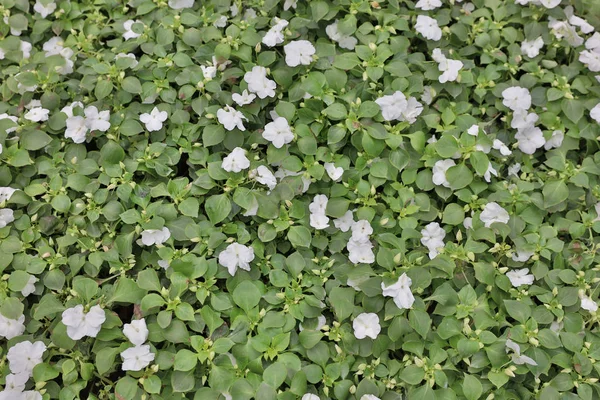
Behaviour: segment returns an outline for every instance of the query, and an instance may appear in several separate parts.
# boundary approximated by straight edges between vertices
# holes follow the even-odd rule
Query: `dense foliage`
[[[599,399],[600,349],[598,300],[600,233],[600,33],[594,33],[594,6],[566,0],[379,0],[211,0],[52,1],[0,0],[0,272],[0,380],[5,386],[0,399],[259,399],[347,400],[442,399]]]

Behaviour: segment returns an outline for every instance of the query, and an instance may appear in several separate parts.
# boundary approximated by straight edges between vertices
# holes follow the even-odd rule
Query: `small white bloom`
[[[137,346],[145,343],[148,337],[149,332],[144,318],[138,320],[134,320],[130,323],[123,326],[123,333],[131,343]]]
[[[284,42],[284,35],[283,30],[289,25],[288,21],[283,19],[275,18],[275,25],[271,27],[262,39],[262,43],[269,47],[273,47]]]
[[[580,296],[581,304],[581,308],[587,311],[595,313],[598,309],[598,304],[590,298],[584,294],[582,293]]]
[[[223,28],[227,26],[227,17],[225,16],[221,16],[212,24],[216,27],[219,28]]]
[[[22,335],[25,330],[24,322],[25,318],[23,314],[16,320],[4,317],[1,313],[0,316],[0,337],[4,337],[7,341],[15,337]]]
[[[21,40],[20,43],[20,49],[23,54],[23,59],[29,59],[31,54],[32,47],[31,43],[24,41]]]
[[[80,101],[76,101],[66,106],[61,109],[61,113],[62,112],[68,116],[66,117],[72,117],[74,116],[73,109],[76,107],[83,109],[84,107],[83,103],[79,102]]]
[[[228,156],[224,157],[221,166],[225,171],[238,173],[245,169],[249,168],[250,162],[246,155],[246,152],[243,148],[235,147]]]
[[[590,112],[590,117],[598,123],[600,124],[600,103],[599,103],[595,106],[594,106]]]
[[[430,11],[438,8],[442,6],[442,2],[439,0],[420,0],[415,4],[415,8],[426,11]]]
[[[326,195],[320,194],[314,196],[313,200],[309,205],[309,211],[312,213],[325,213],[328,202],[328,199]]]
[[[277,117],[274,121],[267,124],[264,129],[262,133],[262,137],[272,143],[274,147],[279,148],[283,147],[284,145],[292,142],[294,138],[294,134],[292,132],[287,120],[282,117]]]
[[[216,77],[217,73],[217,67],[215,66],[206,66],[202,65],[200,67],[202,71],[203,75],[206,80],[211,80]]]
[[[517,140],[518,146],[521,151],[526,154],[534,154],[537,149],[542,147],[546,142],[541,129],[536,127],[533,127],[520,130],[519,129],[515,137]]]
[[[98,111],[97,107],[93,106],[89,106],[84,109],[86,127],[87,126],[91,131],[96,131],[94,130],[105,132],[109,130],[111,126],[110,121],[110,112],[107,110],[102,111]]]
[[[550,9],[554,8],[560,4],[562,0],[539,0],[542,5],[547,8]]]
[[[161,245],[169,239],[171,235],[170,231],[166,226],[161,229],[148,229],[144,230],[141,234],[141,240],[142,244],[147,246],[156,245]]]
[[[40,14],[42,18],[46,19],[45,18],[56,10],[57,6],[54,2],[53,2],[46,4],[43,3],[38,0],[36,0],[36,2],[34,6],[34,11]]]
[[[479,127],[477,124],[473,124],[467,131],[467,133],[472,136],[478,136],[479,131]]]
[[[150,351],[150,345],[141,345],[139,346],[131,347],[120,353],[123,361],[122,370],[125,371],[140,371],[148,366],[155,358],[155,354]]]
[[[219,264],[227,268],[230,275],[234,276],[238,268],[248,271],[250,271],[250,263],[255,259],[254,251],[252,247],[239,244],[234,242],[228,245],[226,249],[219,254],[218,259]]]
[[[492,147],[497,150],[499,150],[502,155],[504,156],[508,156],[512,154],[512,152],[503,142],[498,139],[494,139]]]
[[[338,27],[338,20],[333,21],[335,22],[326,27],[326,33],[331,40],[338,43],[340,47],[350,50],[354,50],[355,47],[358,42],[358,40],[352,36],[348,35],[344,35],[339,32]]]
[[[277,184],[277,180],[273,173],[265,166],[261,165],[256,170],[256,174],[255,179],[260,183],[269,187],[270,190],[274,189]]]
[[[158,260],[158,265],[165,270],[167,270],[168,269],[170,265],[169,260]]]
[[[311,213],[309,219],[310,226],[314,228],[314,229],[321,230],[328,228],[330,219],[325,214],[321,213]]]
[[[66,123],[65,138],[69,138],[73,140],[74,143],[81,143],[85,142],[88,129],[85,118],[80,116],[73,116],[67,118]]]
[[[360,400],[381,400],[381,399],[374,395],[370,394],[366,394],[362,396],[361,396]]]
[[[520,262],[526,262],[533,256],[534,252],[527,251],[521,250],[517,250],[516,254],[513,254],[511,258],[512,258],[513,261]]]
[[[12,209],[6,209],[0,209],[0,228],[3,228],[14,221],[14,213]]]
[[[137,33],[136,33],[132,30],[132,26],[136,23],[141,23],[141,21],[137,20],[128,20],[123,23],[123,27],[125,31],[122,36],[124,40],[134,39],[139,37],[142,35]]]
[[[537,57],[544,44],[543,38],[541,36],[531,41],[524,40],[521,44],[521,50],[522,54],[527,55],[527,57],[532,58]]]
[[[520,346],[516,343],[511,340],[512,339],[507,339],[505,344],[506,348],[506,353],[509,353],[509,350],[512,350],[511,358],[513,362],[518,365],[527,364],[537,366],[537,364],[534,360],[527,356],[521,355],[520,350]]]
[[[439,223],[435,222],[431,222],[422,229],[420,233],[422,234],[421,242],[424,246],[428,248],[429,252],[429,258],[434,259],[438,255],[440,251],[439,249],[445,247],[444,239],[446,234],[443,228],[440,227]]]
[[[25,297],[26,297],[35,292],[35,283],[39,281],[40,280],[33,275],[30,275],[28,281],[25,286],[21,291],[21,294]]]
[[[463,221],[463,225],[465,228],[466,229],[472,229],[473,227],[473,221],[472,217],[466,217]]]
[[[33,343],[29,341],[23,341],[12,346],[8,351],[7,356],[6,356],[9,362],[9,368],[11,372],[16,375],[20,374],[24,374],[30,378],[34,367],[42,362],[43,355],[46,350],[46,346],[42,341],[37,341]]]
[[[491,183],[491,176],[493,175],[497,177],[498,176],[498,172],[495,170],[490,162],[486,171],[484,174],[484,180],[489,183],[490,181]]]
[[[283,8],[284,8],[284,11],[286,11],[292,8],[296,9],[297,5],[297,0],[285,0]],[[319,400],[317,399],[307,399],[310,400]],[[306,399],[301,399],[304,400],[308,400]]]
[[[44,43],[43,48],[46,57],[49,57],[53,55],[57,55],[61,53],[61,52],[64,48],[64,42],[62,38],[58,36],[55,36]]]
[[[439,48],[435,48],[432,52],[432,59],[438,63],[438,70],[443,73],[438,79],[440,83],[451,82],[456,81],[459,72],[464,65],[460,60],[449,59],[443,54]]]
[[[503,104],[510,109],[514,111],[521,109],[522,110],[528,110],[531,106],[531,97],[530,93],[528,89],[518,86],[514,86],[506,89],[502,91],[503,100]]]
[[[381,331],[381,328],[378,315],[374,313],[361,313],[353,320],[353,324],[354,334],[357,339],[363,339],[367,337],[375,340]]]
[[[316,50],[312,43],[306,40],[297,40],[290,42],[284,46],[285,58],[286,64],[291,67],[295,67],[299,65],[310,65]]]
[[[518,287],[524,285],[531,285],[534,281],[534,276],[531,274],[529,274],[529,269],[527,268],[516,270],[512,270],[506,273],[506,275],[509,279],[513,287]]]
[[[416,122],[418,116],[422,113],[423,109],[422,104],[417,101],[415,97],[410,97],[407,101],[407,107],[402,113],[401,117],[398,119],[401,121],[406,121],[411,124]]]
[[[437,93],[436,92],[431,86],[424,86],[423,89],[423,93],[421,96],[421,100],[425,103],[429,105],[431,104],[433,100]]]
[[[17,190],[9,187],[0,187],[0,203],[2,203],[9,200],[12,196]]]
[[[273,81],[267,78],[267,72],[265,67],[259,66],[254,66],[250,72],[246,72],[244,76],[244,80],[248,85],[248,90],[253,93],[255,93],[261,99],[268,97],[274,97],[275,95],[276,83]]]
[[[35,107],[30,110],[24,115],[25,118],[30,121],[35,122],[47,121],[49,117],[49,110],[42,107]]]
[[[516,163],[508,167],[508,175],[511,176],[511,175],[517,178],[518,178],[518,173],[519,173],[521,168],[521,164],[520,163]]]
[[[586,49],[591,50],[597,49],[600,48],[600,33],[596,31],[593,35],[586,40],[585,45]]]
[[[338,181],[342,176],[345,170],[341,167],[336,167],[334,163],[325,163],[324,166],[325,170],[330,178],[334,181]]]
[[[240,94],[234,93],[232,96],[232,100],[237,104],[240,106],[245,106],[243,105],[251,104],[254,99],[256,98],[256,94],[251,94],[247,91],[249,90],[245,90]]]
[[[347,248],[349,252],[349,259],[352,263],[357,264],[361,263],[370,264],[375,262],[375,256],[372,250],[373,246],[372,242],[367,238],[362,238],[358,240],[351,237],[347,244]]]
[[[559,130],[554,130],[551,137],[545,144],[544,147],[545,150],[549,150],[553,148],[560,148],[564,139],[564,134],[563,132]]]
[[[432,170],[433,173],[432,180],[435,185],[441,185],[445,187],[450,187],[450,184],[446,177],[446,173],[449,169],[457,164],[451,159],[447,159],[445,160],[440,160],[435,163]]]
[[[316,395],[308,393],[302,396],[301,400],[320,400],[320,397]],[[286,4],[289,3],[293,2],[295,4],[297,0],[286,0]]]
[[[493,223],[501,223],[508,224],[510,217],[508,212],[496,202],[490,202],[485,205],[483,210],[480,215],[480,219],[484,224],[484,226],[489,228]]]
[[[5,391],[24,392],[26,384],[30,377],[26,373],[14,374],[11,373],[6,376]]]
[[[386,95],[375,100],[375,103],[377,103],[381,109],[382,115],[385,121],[389,121],[402,118],[402,113],[408,108],[408,102],[405,95],[401,91],[397,91],[390,95]]]
[[[258,201],[255,196],[252,196],[252,202],[250,207],[244,212],[243,216],[254,216],[257,214],[259,205],[258,202]]]
[[[105,322],[106,318],[105,311],[98,305],[92,307],[87,314],[84,311],[83,305],[78,305],[62,312],[62,322],[67,328],[67,335],[73,340],[79,340],[86,336],[92,337],[96,337],[101,329],[101,325]]]
[[[411,278],[406,275],[406,273],[404,273],[398,278],[397,282],[387,287],[382,281],[381,285],[382,293],[384,297],[392,297],[394,302],[399,309],[410,309],[414,303],[415,299],[412,293],[411,288],[412,282]]]
[[[146,128],[149,132],[158,131],[163,128],[163,122],[167,120],[168,114],[166,111],[161,111],[155,106],[151,112],[152,113],[145,113],[141,114],[139,118],[142,123],[144,123]]]
[[[232,107],[226,104],[225,108],[219,109],[217,112],[217,117],[219,122],[229,131],[231,131],[237,127],[240,131],[245,131],[246,129],[243,124],[243,121],[247,119],[242,113],[236,110]]]
[[[334,225],[338,230],[339,228],[342,232],[346,232],[351,229],[351,228],[354,223],[353,215],[353,211],[352,210],[348,210],[342,217],[335,219],[334,220]]]
[[[540,117],[535,113],[530,113],[525,109],[518,109],[513,112],[513,117],[511,121],[511,127],[515,129],[526,129],[533,128]]]
[[[580,52],[579,56],[579,60],[581,63],[585,64],[588,69],[593,72],[600,72],[600,47],[593,50],[585,50]]]
[[[442,38],[442,31],[438,24],[437,20],[428,16],[424,15],[418,15],[417,20],[415,26],[415,30],[427,39],[429,40],[438,41]]]
[[[353,223],[351,227],[352,233],[352,238],[356,240],[361,240],[368,239],[371,234],[373,233],[373,229],[369,221],[363,219]]]
[[[194,6],[194,0],[169,0],[168,3],[169,7],[176,10],[191,8]]]

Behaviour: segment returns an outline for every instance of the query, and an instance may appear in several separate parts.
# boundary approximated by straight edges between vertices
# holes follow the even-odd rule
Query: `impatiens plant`
[[[0,381],[0,400],[214,400],[585,399],[600,399],[600,151],[600,10],[597,0],[148,0],[110,1],[0,0]]]

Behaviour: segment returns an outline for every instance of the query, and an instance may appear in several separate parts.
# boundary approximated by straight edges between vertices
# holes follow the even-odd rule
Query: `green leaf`
[[[245,311],[247,312],[256,306],[257,306],[262,296],[258,288],[252,282],[248,281],[243,281],[234,289],[233,294],[233,299],[236,304]]]
[[[198,362],[198,358],[197,354],[189,350],[185,349],[180,349],[177,353],[175,357],[174,365],[173,367],[175,371],[189,371],[195,368]]]
[[[504,304],[509,315],[516,320],[524,324],[531,316],[532,312],[530,306],[523,303],[523,302],[515,300],[504,300]]]
[[[110,140],[101,148],[100,155],[101,153],[101,158],[100,162],[101,164],[105,163],[110,164],[117,164],[122,161],[125,157],[125,153],[121,146],[117,143],[111,140]]]
[[[332,289],[328,297],[329,303],[333,308],[339,322],[349,317],[352,313],[354,309],[354,298],[356,291],[352,288],[337,287]]]
[[[195,218],[198,217],[200,205],[198,199],[191,197],[182,201],[178,206],[179,211],[184,215]]]
[[[400,379],[409,384],[410,385],[416,385],[420,383],[423,379],[425,375],[424,369],[416,366],[417,365],[408,365],[400,374]]]
[[[329,11],[329,7],[327,2],[323,1],[312,1],[310,2],[310,6],[312,13],[312,20],[316,22],[320,21],[325,16],[326,16]]]
[[[409,323],[412,328],[424,339],[426,338],[431,326],[431,319],[428,313],[421,310],[411,309],[409,313]]]
[[[483,387],[481,383],[477,378],[472,375],[466,374],[462,385],[463,393],[467,400],[478,400],[481,396],[483,392]]]
[[[302,226],[293,226],[289,229],[287,237],[291,244],[295,247],[310,247],[312,237],[310,231],[306,227]]]
[[[205,205],[205,209],[211,223],[216,224],[224,220],[228,216],[231,211],[232,207],[229,198],[225,193],[220,195],[213,195],[207,199]]]
[[[461,224],[464,220],[465,213],[464,208],[455,203],[450,203],[445,207],[443,214],[442,223],[447,224],[453,225],[457,225]]]
[[[565,182],[561,180],[551,181],[545,184],[542,192],[544,197],[544,206],[548,208],[556,205],[566,200],[569,195],[569,191],[568,187]]]
[[[564,113],[568,119],[577,124],[583,116],[584,112],[584,104],[581,100],[569,99],[564,98],[561,102],[561,108]]]
[[[263,381],[275,389],[279,388],[284,382],[287,375],[287,369],[284,364],[279,362],[275,362],[265,369],[263,373]]]
[[[142,92],[142,86],[138,78],[131,76],[129,76],[124,79],[123,80],[121,84],[123,89],[124,90],[129,93],[136,94],[141,94]]]
[[[137,284],[132,280],[128,278],[122,278],[118,280],[113,289],[113,293],[112,297],[108,301],[109,303],[118,302],[136,304],[140,302],[146,293],[146,291],[139,288]]]
[[[30,130],[24,132],[21,136],[20,141],[21,145],[27,150],[35,151],[43,148],[51,142],[52,138],[44,132],[40,130]]]
[[[461,189],[469,185],[473,180],[473,175],[469,168],[463,163],[454,166],[449,168],[446,173],[446,176],[451,187],[451,189],[456,190]]]

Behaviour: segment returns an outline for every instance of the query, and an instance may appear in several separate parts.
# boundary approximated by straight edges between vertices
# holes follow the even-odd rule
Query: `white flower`
[[[99,111],[95,106],[90,106],[85,108],[84,112],[85,116],[85,122],[87,127],[92,131],[98,130],[99,131],[105,132],[109,129],[111,125],[109,121],[110,119],[110,112],[107,110],[103,111]]]
[[[325,170],[330,178],[334,181],[338,181],[342,176],[345,170],[341,167],[336,167],[334,163],[325,163],[324,166]]]
[[[26,373],[14,374],[11,373],[6,376],[5,385],[5,391],[13,391],[19,393],[24,392],[26,384],[30,377]]]
[[[599,103],[595,106],[594,106],[590,112],[590,117],[598,123],[600,124],[600,103]]]
[[[600,72],[600,48],[596,48],[593,50],[585,50],[580,52],[579,59],[581,63],[585,64],[588,69],[593,72]]]
[[[286,11],[290,9],[290,8],[294,8],[294,10],[297,6],[297,0],[285,0],[283,8],[284,8],[284,11]],[[310,400],[319,400],[317,399],[307,399]],[[308,400],[306,399],[301,399],[304,400]]]
[[[361,313],[353,320],[353,324],[354,334],[357,339],[363,339],[366,337],[368,337],[375,340],[381,331],[381,328],[378,315],[374,313]]]
[[[169,0],[168,3],[169,7],[173,9],[180,10],[178,9],[192,8],[194,5],[194,0]]]
[[[146,246],[157,245],[161,245],[169,239],[171,235],[170,231],[166,226],[161,229],[148,229],[144,230],[141,234],[141,243]]]
[[[363,219],[353,223],[351,227],[352,233],[352,238],[359,241],[364,239],[368,239],[371,234],[373,233],[373,229],[369,221]]]
[[[351,237],[347,244],[347,248],[349,252],[349,259],[352,263],[357,264],[361,263],[370,264],[375,262],[375,256],[372,250],[373,246],[372,242],[367,238],[362,238],[358,240]]]
[[[383,118],[387,121],[398,119],[402,117],[402,113],[407,109],[408,102],[405,95],[401,91],[397,91],[390,95],[386,95],[375,100],[375,103],[377,103],[381,109]]]
[[[450,82],[454,81],[458,78],[458,74],[464,65],[460,60],[455,60],[446,58],[439,48],[435,48],[432,52],[432,57],[438,64],[438,70],[443,73],[438,79],[440,83]]]
[[[33,369],[35,366],[43,362],[42,359],[43,355],[46,350],[46,346],[42,341],[37,341],[33,343],[29,341],[23,341],[12,346],[8,351],[7,356],[6,356],[9,362],[9,369],[14,375],[23,374],[31,378]]]
[[[37,107],[41,107],[42,105],[41,101],[40,100],[32,99],[30,102],[25,105],[26,110],[27,109],[31,109]]]
[[[463,225],[465,228],[466,229],[472,229],[473,227],[473,221],[472,217],[466,217],[463,221]]]
[[[600,48],[600,33],[596,32],[593,35],[586,40],[585,45],[586,49],[590,50],[594,50],[595,49]]]
[[[412,306],[415,300],[410,288],[412,284],[412,279],[405,274],[407,273],[403,273],[398,279],[397,282],[389,286],[385,286],[385,285],[382,281],[381,285],[382,293],[384,297],[392,297],[394,302],[399,309],[410,309]]]
[[[329,221],[330,219],[325,214],[319,213],[312,213],[309,218],[310,226],[318,230],[326,229],[329,225]]]
[[[0,228],[4,228],[5,227],[9,224],[14,221],[14,213],[12,209],[0,209]]]
[[[23,59],[29,59],[31,54],[32,47],[31,43],[24,41],[21,40],[20,43],[20,49],[23,54]]]
[[[66,117],[72,117],[74,116],[73,109],[76,107],[83,109],[84,107],[83,103],[79,102],[80,101],[76,101],[66,106],[61,109],[61,113],[62,112],[68,116]]]
[[[266,75],[267,73],[266,68],[259,66],[254,66],[250,72],[246,72],[244,76],[244,80],[248,85],[248,90],[253,93],[257,94],[259,98],[263,99],[267,97],[274,97],[275,95],[276,84],[274,81],[267,79]]]
[[[519,173],[521,168],[521,164],[520,163],[516,163],[508,167],[508,173],[509,177],[511,175],[516,177],[517,179],[518,177],[518,173]]]
[[[320,400],[320,397],[316,395],[308,393],[302,396],[301,400]],[[286,0],[286,5],[288,2],[292,2],[295,4],[297,0]]]
[[[422,10],[427,11],[433,10],[442,6],[442,2],[439,0],[420,0],[415,4],[415,8]]]
[[[46,57],[49,57],[53,55],[58,55],[64,49],[63,44],[64,46],[64,42],[62,38],[58,36],[55,36],[44,43],[43,48]]]
[[[288,43],[284,46],[285,58],[286,64],[291,67],[295,67],[299,65],[310,65],[316,50],[312,43],[306,40],[297,40]]]
[[[509,353],[509,350],[512,350],[511,358],[514,364],[520,365],[525,364],[534,365],[532,366],[537,366],[537,364],[534,360],[527,356],[521,355],[520,350],[520,346],[516,343],[511,340],[512,339],[507,339],[505,344],[506,348],[506,353]]]
[[[490,181],[491,183],[491,175],[498,176],[498,172],[495,170],[490,162],[486,171],[484,174],[484,180],[489,183]]]
[[[78,305],[62,312],[62,322],[67,328],[67,335],[73,340],[79,340],[86,336],[92,337],[96,337],[101,329],[101,325],[105,322],[106,318],[105,311],[98,305],[91,307],[88,313],[84,313],[83,305]]]
[[[247,91],[249,90],[245,90],[240,94],[234,93],[232,96],[232,100],[240,106],[246,105],[252,103],[252,101],[256,98],[256,94],[251,94]]]
[[[237,127],[240,131],[245,131],[246,129],[243,124],[243,121],[247,119],[242,113],[236,110],[232,107],[226,104],[225,108],[219,109],[217,112],[217,117],[219,122],[229,131],[231,131]]]
[[[70,48],[65,48],[61,50],[60,54],[64,59],[65,64],[61,66],[56,66],[56,71],[60,74],[65,75],[69,74],[73,72],[74,62],[70,59],[74,54],[73,50]]]
[[[7,119],[11,120],[13,123],[17,124],[18,120],[18,118],[14,116],[9,115],[5,113],[1,113],[3,114],[0,114],[0,120]],[[16,127],[7,128],[6,131],[7,134],[12,132],[16,131],[17,127],[15,126]]]
[[[45,18],[56,10],[57,6],[54,2],[46,4],[43,3],[38,0],[36,0],[36,2],[34,6],[34,11],[35,11],[40,14],[42,18]]]
[[[439,223],[435,222],[431,222],[422,229],[420,233],[422,234],[421,242],[424,246],[428,248],[429,252],[429,258],[434,259],[439,253],[439,249],[445,247],[445,244],[443,240],[445,237],[446,233],[443,228],[440,227]]]
[[[2,203],[9,200],[12,196],[17,190],[9,187],[0,187],[0,203]]]
[[[35,283],[39,281],[39,279],[32,275],[31,274],[25,286],[21,291],[21,294],[25,297],[26,297],[35,292]]]
[[[542,147],[546,142],[541,129],[536,127],[519,130],[515,136],[515,139],[517,139],[518,146],[521,151],[526,154],[534,154],[537,149]]]
[[[129,341],[136,346],[142,345],[147,340],[149,332],[144,318],[138,320],[134,320],[130,323],[123,326],[123,332]]]
[[[42,107],[34,107],[25,114],[24,117],[28,120],[34,122],[47,121],[49,117],[48,114],[49,114],[49,110]]]
[[[512,154],[512,152],[503,142],[498,139],[494,139],[492,147],[497,150],[499,150],[502,155],[504,156],[508,156]]]
[[[348,210],[342,217],[335,219],[334,220],[334,225],[338,230],[339,228],[342,232],[346,232],[351,229],[351,228],[354,223],[353,216],[353,212],[352,210]]]
[[[284,42],[284,37],[283,30],[289,25],[288,21],[283,19],[275,18],[275,25],[271,27],[262,39],[262,43],[269,47],[273,47]]]
[[[534,253],[534,252],[519,250],[516,252],[517,253],[512,255],[512,260],[518,262],[525,262],[529,260]]]
[[[424,86],[423,88],[423,92],[421,96],[421,100],[425,103],[429,105],[432,103],[433,99],[436,95],[436,91],[430,86]]]
[[[7,318],[0,314],[0,337],[3,337],[8,340],[21,335],[25,330],[24,322],[25,318],[23,314],[16,320]]]
[[[438,24],[437,20],[428,16],[424,15],[418,15],[417,20],[415,26],[415,30],[429,40],[437,41],[441,39],[442,35],[442,31]]]
[[[563,132],[559,130],[554,130],[551,137],[545,144],[544,147],[545,150],[549,150],[553,148],[558,148],[561,146],[564,139],[564,134]]]
[[[115,60],[121,59],[125,58],[126,60],[128,58],[132,60],[130,67],[131,68],[135,68],[138,64],[135,54],[131,53],[119,53],[115,56]]]
[[[126,349],[126,350],[120,353],[123,361],[122,370],[125,371],[139,371],[143,369],[149,365],[155,358],[155,354],[150,351],[150,345],[142,345]]]
[[[216,77],[217,73],[217,67],[215,66],[202,66],[204,65],[200,66],[200,67],[202,71],[203,75],[206,80],[211,80]]]
[[[168,269],[170,265],[169,260],[158,260],[157,264],[162,268],[165,270],[167,270]]]
[[[234,242],[227,246],[227,248],[220,253],[218,259],[219,264],[227,268],[230,275],[234,276],[238,268],[248,271],[250,271],[250,264],[254,259],[255,256],[253,248],[248,246],[242,245]]]
[[[309,204],[310,218],[310,225],[314,228],[319,230],[326,229],[329,225],[329,218],[325,214],[328,201],[327,196],[321,194],[314,196],[313,201]]]
[[[260,183],[269,187],[270,190],[274,189],[277,184],[277,180],[273,173],[265,166],[261,165],[255,170],[256,174],[255,179]]]
[[[294,134],[292,132],[287,120],[282,117],[277,117],[274,121],[267,124],[264,129],[262,133],[262,137],[272,143],[274,147],[279,148],[283,147],[284,145],[292,142],[294,138]]]
[[[344,35],[339,32],[338,27],[338,20],[333,21],[335,22],[326,27],[326,33],[331,40],[338,43],[340,47],[350,50],[354,50],[355,47],[358,42],[358,40],[352,36],[348,35]]]
[[[448,169],[456,165],[456,163],[451,158],[446,160],[440,160],[435,163],[432,170],[433,173],[432,180],[435,185],[441,185],[445,187],[450,187],[450,184],[446,177],[446,173]]]
[[[146,128],[149,132],[158,131],[163,128],[163,122],[167,120],[168,114],[166,111],[161,111],[155,106],[150,113],[145,113],[141,114],[139,118],[142,123],[144,123]]]
[[[598,304],[590,298],[584,294],[580,292],[581,308],[583,309],[590,312],[594,312],[595,313],[598,309]]]
[[[381,400],[381,399],[374,395],[370,394],[366,394],[362,396],[361,396],[360,400]]]
[[[580,46],[584,43],[584,39],[579,36],[574,26],[572,26],[569,22],[565,21],[558,21],[551,17],[549,17],[549,22],[548,26],[551,30],[551,31],[558,40],[564,38],[571,46],[576,47]]]
[[[142,35],[137,33],[136,33],[132,30],[132,26],[136,23],[141,23],[141,21],[135,20],[128,20],[123,23],[123,27],[125,31],[122,36],[124,40],[134,39],[139,37]]]
[[[80,116],[72,116],[67,118],[66,123],[65,138],[69,138],[73,140],[74,143],[81,143],[85,142],[88,129],[85,118]]]
[[[597,216],[592,222],[600,221],[600,202],[599,202],[595,204],[594,208]]]
[[[422,104],[417,101],[415,97],[410,97],[407,101],[407,107],[402,113],[401,117],[398,119],[401,121],[406,121],[412,124],[412,123],[416,122],[418,116],[422,113],[423,109]]]
[[[513,112],[513,117],[511,121],[511,127],[515,129],[526,129],[534,127],[536,122],[538,121],[539,117],[536,113],[530,113],[525,109],[518,109]]]
[[[521,44],[521,50],[522,54],[527,55],[530,59],[538,56],[541,49],[544,45],[543,39],[541,36],[531,41],[524,40]]]
[[[490,202],[485,205],[483,210],[480,215],[480,219],[484,224],[484,226],[489,228],[493,223],[501,223],[508,224],[510,217],[507,211],[496,202]]]
[[[467,135],[468,134],[472,136],[478,136],[479,131],[479,127],[477,124],[473,124],[467,131]]]
[[[506,275],[509,279],[513,287],[518,287],[524,285],[531,285],[534,281],[534,276],[531,274],[529,274],[529,269],[527,268],[516,270],[512,270],[506,273]]]
[[[550,9],[554,8],[560,4],[562,0],[539,0],[542,5],[549,9]]]
[[[245,169],[249,168],[250,162],[247,157],[244,149],[240,147],[235,147],[228,156],[224,157],[221,166],[225,171],[229,172],[233,172],[237,173]]]
[[[503,100],[503,104],[510,109],[514,111],[521,110],[528,110],[531,106],[531,97],[530,93],[528,89],[518,86],[514,86],[506,89],[502,91]]]
[[[244,212],[243,216],[254,216],[257,214],[259,205],[258,202],[258,201],[255,196],[252,196],[252,202],[250,207]]]
[[[223,28],[227,26],[227,17],[225,16],[221,16],[212,24],[216,27],[219,28]]]

